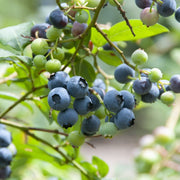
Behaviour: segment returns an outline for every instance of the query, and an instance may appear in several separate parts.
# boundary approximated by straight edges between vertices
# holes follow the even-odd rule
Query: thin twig
[[[126,13],[123,9],[121,5],[117,0],[112,0],[116,3],[117,7],[117,8],[120,12],[122,16],[126,22],[127,26],[129,27],[131,32],[133,36],[136,36],[130,23],[127,17],[126,18]]]

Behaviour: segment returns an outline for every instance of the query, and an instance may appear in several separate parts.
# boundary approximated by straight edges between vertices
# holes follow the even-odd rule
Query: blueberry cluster
[[[59,71],[54,74],[51,75],[48,82],[48,87],[50,90],[48,97],[48,102],[50,107],[55,110],[60,111],[57,120],[60,126],[64,128],[68,128],[73,126],[78,120],[79,115],[84,116],[91,112],[96,110],[97,109],[101,106],[99,99],[97,98],[95,94],[98,94],[102,99],[104,95],[103,90],[97,87],[90,88],[89,89],[88,84],[84,78],[80,76],[74,76],[70,78],[68,74],[67,73],[62,71]],[[82,121],[81,130],[82,133],[87,136],[93,135],[98,131],[100,124],[100,120],[94,115],[90,115]]]
[[[157,68],[147,69],[143,69],[138,73],[137,77],[139,78],[135,77],[135,71],[129,66],[125,64],[120,64],[116,69],[114,73],[114,76],[117,81],[124,84],[125,83],[132,82],[132,93],[135,94],[139,95],[139,98],[140,96],[142,102],[148,103],[152,103],[159,99],[164,103],[168,105],[172,104],[173,103],[175,98],[174,93],[180,93],[180,75],[178,74],[172,76],[170,80],[170,81],[162,79],[163,75],[161,71]],[[148,56],[146,52],[145,51],[141,49],[136,49],[131,56],[132,61],[133,61],[136,66],[140,65],[144,63],[148,60]]]
[[[73,10],[69,11],[69,13],[75,20],[74,22],[58,8],[55,8],[49,15],[46,19],[46,23],[36,24],[31,28],[30,36],[31,34],[31,39],[33,40],[30,46],[31,52],[32,50],[33,63],[36,68],[40,70],[45,70],[51,73],[53,73],[59,71],[61,67],[61,63],[65,56],[65,52],[64,48],[66,49],[70,49],[74,47],[76,42],[72,41],[68,41],[74,37],[78,36],[83,33],[86,29],[87,27],[87,23],[89,16],[89,14],[84,10],[73,11]]]
[[[16,152],[14,151],[17,151],[13,148],[15,148],[13,144],[12,145],[12,140],[11,133],[8,131],[7,131],[5,126],[1,124],[0,125],[0,179],[5,179],[9,177],[11,173],[11,171],[10,166],[9,166],[12,160],[13,156]]]
[[[135,0],[136,5],[143,10],[141,11],[140,18],[145,25],[150,26],[151,26],[157,23],[159,18],[159,15],[164,17],[168,17],[174,14],[175,14],[175,18],[179,23],[180,21],[180,8],[179,6],[176,10],[176,1],[174,0],[163,0],[159,1],[147,0]],[[153,7],[153,6],[155,3],[156,1],[156,8]]]

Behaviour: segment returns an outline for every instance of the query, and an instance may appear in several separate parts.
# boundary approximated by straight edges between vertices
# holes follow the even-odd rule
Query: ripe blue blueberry
[[[140,95],[147,94],[150,90],[152,85],[151,81],[147,78],[145,77],[141,77],[141,79],[136,79],[133,83],[133,88],[136,93]]]
[[[122,95],[119,91],[115,90],[111,90],[107,92],[104,97],[104,104],[108,110],[116,113],[117,112],[121,109],[122,109],[122,108],[124,104],[123,96]]]
[[[147,7],[150,7],[153,1],[151,0],[135,0],[136,5],[140,8],[143,9]]]
[[[132,68],[125,64],[122,64],[120,65],[115,69],[114,76],[117,81],[121,83],[127,83],[131,81],[132,80],[128,77],[133,77],[135,76],[135,72]]]
[[[101,88],[101,89],[105,90],[106,88],[106,86],[103,80],[98,78],[99,79],[95,79],[95,81],[93,83],[93,87]]]
[[[178,93],[180,93],[180,74],[175,74],[177,75],[173,75],[170,80],[170,88],[173,92]]]
[[[66,109],[69,105],[71,100],[70,96],[65,88],[59,87],[53,89],[49,92],[48,97],[48,103],[49,105],[52,109],[62,111]]]
[[[36,38],[34,37],[36,37],[36,33],[38,37],[41,38],[47,38],[46,35],[46,31],[50,25],[47,23],[41,23],[43,24],[38,24],[34,25],[31,29],[31,33],[30,31],[32,37]]]
[[[63,28],[67,25],[68,21],[68,17],[64,15],[63,11],[60,10],[60,9],[56,9],[52,11],[49,16],[49,20],[52,24],[54,27],[59,29]]]
[[[159,89],[155,83],[153,83],[151,88],[149,92],[148,93],[141,96],[141,100],[144,102],[148,103],[152,103],[155,102],[159,95]]]
[[[179,23],[180,21],[180,7],[176,9],[178,10],[175,11],[175,18]]]
[[[119,130],[121,129],[125,129],[133,125],[134,123],[135,117],[133,111],[127,108],[124,108],[118,112],[115,117],[114,122],[116,126]]]
[[[93,106],[92,102],[90,98],[91,97],[86,96],[84,97],[79,99],[79,98],[74,100],[73,107],[76,111],[78,114],[83,115],[84,115],[91,111],[91,110]]]
[[[11,133],[5,129],[0,129],[0,147],[6,147],[10,145],[12,140]]]
[[[5,147],[1,148],[0,149],[0,168],[3,167],[7,166],[8,164],[9,166],[12,160],[12,155],[11,151],[7,148],[3,148]]]
[[[67,84],[67,89],[70,95],[76,98],[83,98],[88,92],[88,84],[84,78],[80,76],[74,76],[71,78],[70,79]]]
[[[67,129],[68,128],[73,126],[78,120],[78,116],[77,112],[73,109],[69,109],[71,108],[67,109],[63,111],[62,111],[58,114],[58,118],[57,121],[60,126]]]
[[[9,177],[11,173],[11,171],[10,166],[7,166],[0,168],[0,179],[5,179]]]
[[[66,88],[68,82],[70,78],[68,74],[67,73],[62,71],[60,71],[56,72],[57,73],[51,75],[48,82],[48,87],[50,90],[57,87],[62,87]]]
[[[176,1],[174,0],[160,0],[162,1],[162,5],[161,3],[157,3],[157,10],[160,15],[166,17],[170,16],[175,12],[176,8]]]
[[[133,94],[126,90],[121,90],[120,93],[122,95],[124,103],[123,108],[133,109],[135,106],[135,99]]]
[[[90,116],[89,118],[85,118],[82,123],[81,127],[81,131],[84,135],[88,136],[92,136],[92,135],[96,134],[96,133],[99,129],[100,125],[100,121],[99,118],[98,118],[94,115]]]
[[[98,109],[101,105],[100,101],[99,100],[96,96],[95,93],[94,95],[92,91],[91,93],[91,90],[89,90],[88,97],[91,99],[92,103],[91,111],[94,111]],[[93,87],[92,89],[96,94],[97,92],[98,96],[99,94],[102,100],[104,98],[104,94],[102,89],[95,87]]]

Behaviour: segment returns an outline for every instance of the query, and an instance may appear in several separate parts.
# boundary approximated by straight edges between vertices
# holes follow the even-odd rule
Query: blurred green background
[[[82,146],[81,151],[82,158],[86,159],[90,162],[92,155],[98,156],[104,160],[109,164],[110,170],[108,177],[111,178],[126,180],[135,178],[135,173],[133,159],[133,152],[138,146],[139,138],[145,134],[152,133],[153,129],[159,126],[164,125],[170,114],[172,107],[169,107],[157,101],[156,103],[144,106],[140,109],[135,110],[136,118],[134,127],[122,132],[117,136],[112,139],[94,138],[89,140],[96,148],[95,150],[86,144]],[[174,74],[180,73],[180,23],[176,22],[173,16],[168,18],[160,18],[159,23],[169,28],[172,32],[141,40],[134,42],[127,42],[127,47],[122,49],[129,59],[133,51],[139,47],[145,49],[149,56],[149,61],[143,67],[159,67],[163,73],[165,78],[169,78]],[[49,13],[56,7],[55,1],[35,0],[0,0],[0,28],[1,28],[29,21],[33,21],[36,23],[44,22]],[[27,148],[27,157],[22,159],[21,154],[17,154],[17,157],[13,159],[12,168],[13,172],[10,179],[15,180],[29,180],[36,179],[41,180],[45,179],[54,180],[58,178],[66,180],[70,178],[73,180],[78,180],[76,175],[72,176],[72,174],[76,172],[70,173],[72,169],[67,170],[62,167],[59,169],[58,165],[54,162],[52,162],[53,165],[36,160],[31,160],[31,156],[28,151],[28,145]],[[40,112],[34,107],[34,111],[33,115],[20,107],[18,107],[9,114],[10,117],[16,115],[33,126],[42,127],[49,127],[48,123]],[[101,12],[98,22],[101,23],[107,23],[114,24],[122,20],[120,13],[114,8],[110,6],[106,6]],[[134,0],[125,0],[124,4],[124,8],[127,13],[127,17],[130,19],[139,18],[140,10],[135,5]],[[20,131],[8,128],[13,131],[14,144],[21,142],[22,148],[26,138]],[[38,135],[48,138],[52,141],[53,138],[43,133],[38,133]],[[176,131],[178,136],[180,136],[180,123],[177,124]],[[9,88],[5,85],[0,85],[0,91],[7,89]],[[9,102],[0,101],[2,111],[5,102],[8,107]],[[36,155],[37,156],[41,156],[41,151],[38,150]],[[37,142],[31,141],[28,143],[39,145]],[[18,89],[14,88],[14,93],[19,93]],[[64,175],[63,178],[60,177],[60,173]],[[110,72],[113,72],[114,68],[113,66]],[[51,127],[57,127],[55,123]],[[104,65],[104,69],[109,68]],[[49,162],[54,161],[50,159]],[[180,5],[179,1],[176,2]],[[41,148],[45,148],[43,145]]]

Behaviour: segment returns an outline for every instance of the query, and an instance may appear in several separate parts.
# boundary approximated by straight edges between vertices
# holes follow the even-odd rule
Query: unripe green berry
[[[101,106],[95,111],[95,115],[100,119],[102,119],[106,117],[105,111],[103,106]]]
[[[57,49],[56,47],[55,51],[54,49],[52,53],[53,57],[54,58],[60,60],[60,61],[64,59],[65,53],[64,55],[64,50],[63,49],[58,47]]]
[[[82,11],[78,11],[75,16],[75,20],[80,23],[86,23],[87,22],[89,17],[88,13],[84,10],[80,10]]]
[[[48,61],[47,61],[45,65],[45,69],[50,73],[54,73],[60,70],[61,64],[62,63],[58,60],[56,59],[52,59]]]
[[[146,52],[145,51],[141,49],[138,49],[134,51],[131,56],[132,61],[137,65],[139,65],[143,64],[148,60],[148,56]]]
[[[174,102],[175,98],[175,97],[174,93],[170,91],[165,91],[167,92],[162,93],[160,97],[161,102],[165,104],[170,105]]]
[[[160,160],[160,156],[158,152],[153,149],[149,149],[151,148],[142,150],[141,154],[140,155],[141,160],[147,163],[147,164],[151,164],[152,165],[156,163]]]
[[[69,134],[67,139],[71,145],[77,147],[81,146],[84,142],[85,140],[85,136],[84,136],[80,133],[77,131],[71,131],[73,132],[69,132],[71,133]]]
[[[56,27],[51,26],[51,27],[47,29],[46,34],[47,38],[51,41],[56,41],[57,38],[59,38],[62,32],[62,30],[60,29],[54,28]]]
[[[26,46],[23,51],[23,55],[28,57],[32,58],[32,53],[31,44],[30,44]]]
[[[113,122],[107,122],[105,123],[100,126],[99,133],[104,136],[106,137],[110,137],[114,136],[117,132],[117,128]]]
[[[154,130],[154,134],[155,140],[156,142],[163,145],[171,143],[175,138],[175,134],[173,130],[169,129],[168,127],[162,126],[160,127],[159,127]]]
[[[149,148],[153,146],[155,141],[154,136],[150,134],[148,134],[144,136],[139,140],[139,143],[142,148],[146,148],[149,147]]]
[[[42,55],[36,55],[33,60],[34,64],[37,68],[44,68],[47,61],[46,57]]]
[[[148,76],[151,82],[158,82],[162,77],[162,73],[158,68],[155,68],[151,69],[150,74],[149,72]]]
[[[38,38],[34,40],[31,45],[32,52],[36,55],[45,55],[47,52],[49,48],[48,44],[46,40],[42,38]]]

